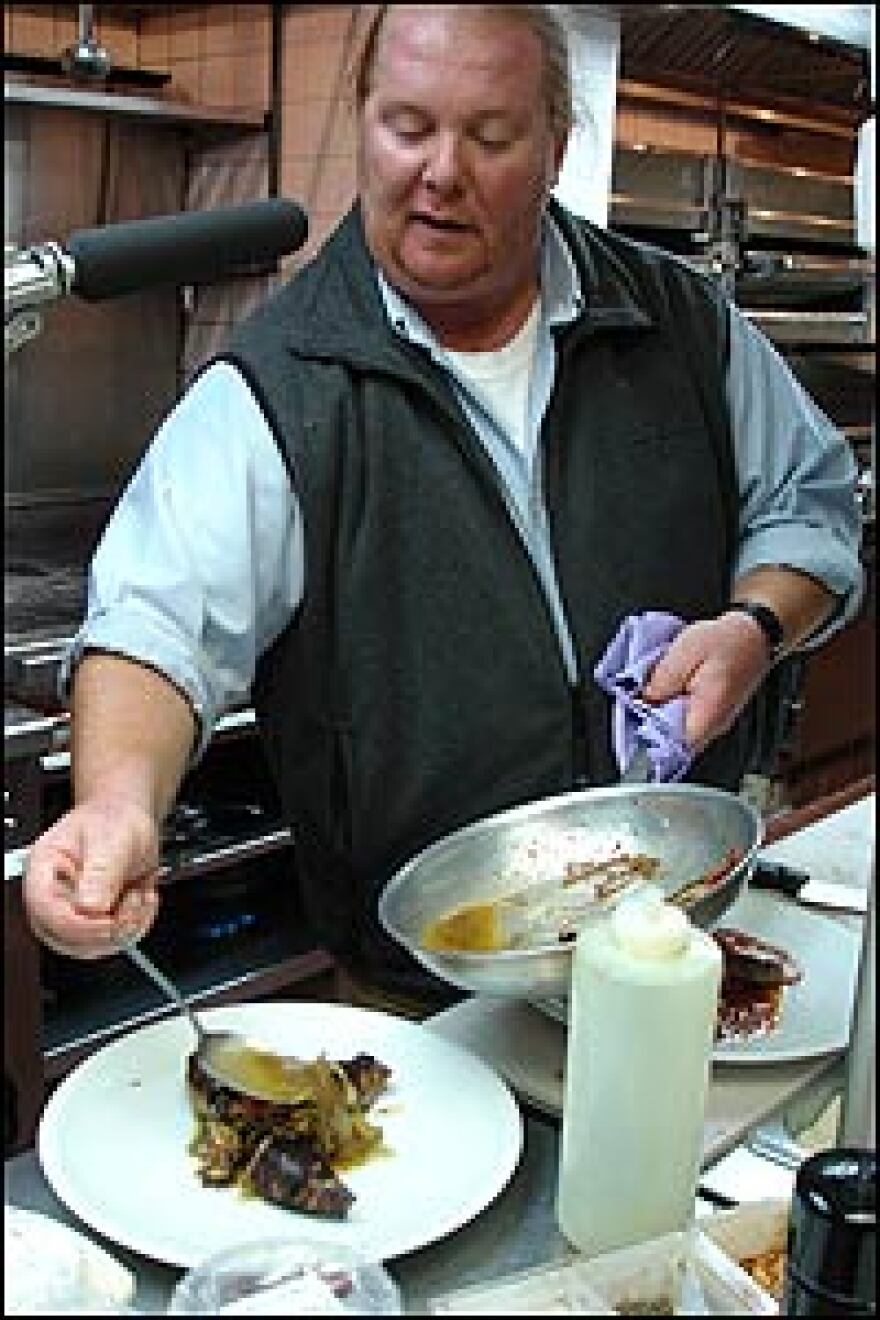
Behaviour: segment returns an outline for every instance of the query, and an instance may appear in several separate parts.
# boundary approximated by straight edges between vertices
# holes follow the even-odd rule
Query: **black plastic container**
[[[849,1148],[837,1148],[817,1154],[804,1161],[797,1174],[789,1219],[785,1284],[781,1314],[798,1316],[867,1316],[876,1314],[876,1152]]]

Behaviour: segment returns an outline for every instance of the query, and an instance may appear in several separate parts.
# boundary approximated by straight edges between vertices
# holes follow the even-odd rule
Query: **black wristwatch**
[[[738,611],[747,614],[757,622],[763,632],[766,639],[771,662],[775,662],[782,654],[784,642],[784,630],[779,618],[772,608],[762,603],[748,600],[737,600],[731,602],[727,607],[727,611]]]

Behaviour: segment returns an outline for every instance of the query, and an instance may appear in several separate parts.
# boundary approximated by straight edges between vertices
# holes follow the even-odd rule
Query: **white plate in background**
[[[824,915],[804,909],[794,902],[763,891],[746,891],[717,923],[718,928],[733,927],[753,934],[787,950],[798,961],[803,974],[800,982],[785,989],[780,1023],[766,1035],[740,1041],[718,1041],[713,1050],[713,1063],[754,1064],[795,1062],[843,1050],[848,1043],[861,940],[860,935]],[[557,1022],[567,1023],[567,1002],[562,999],[534,1000],[534,1006]]]
[[[185,1058],[193,1047],[192,1029],[177,1017],[133,1031],[81,1063],[59,1086],[44,1109],[36,1149],[45,1176],[59,1199],[86,1224],[109,1240],[167,1264],[190,1268],[212,1253],[245,1240],[291,1235],[348,1247],[374,1260],[387,1260],[430,1243],[462,1226],[482,1211],[506,1185],[518,1163],[522,1147],[522,1121],[518,1106],[505,1082],[474,1054],[417,1024],[382,1013],[334,1003],[276,1002],[233,1005],[199,1012],[207,1027],[239,1031],[255,1043],[301,1058],[348,1058],[361,1051],[373,1054],[393,1070],[392,1086],[373,1111],[390,1150],[341,1175],[356,1197],[346,1221],[326,1221],[243,1196],[236,1189],[203,1187],[187,1150],[194,1124],[184,1085]]]
[[[86,1314],[91,1310],[118,1311],[127,1307],[135,1293],[135,1278],[123,1265],[89,1239],[59,1221],[14,1205],[6,1205],[4,1211],[4,1315],[30,1315],[64,1311]]]

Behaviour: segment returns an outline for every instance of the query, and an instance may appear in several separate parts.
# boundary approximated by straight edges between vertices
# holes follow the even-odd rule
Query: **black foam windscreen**
[[[159,216],[74,232],[63,246],[75,262],[71,292],[87,300],[107,299],[160,284],[184,285],[206,282],[273,261],[300,248],[308,236],[308,220],[304,210],[288,199],[273,198],[214,210]]]

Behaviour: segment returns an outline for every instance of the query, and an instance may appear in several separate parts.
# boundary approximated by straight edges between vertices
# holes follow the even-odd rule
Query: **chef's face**
[[[498,327],[497,340],[503,343],[533,303],[537,285],[540,221],[545,199],[556,178],[565,143],[551,132],[544,87],[544,55],[539,39],[522,20],[502,12],[453,5],[401,6],[388,6],[381,28],[368,92],[362,106],[359,127],[360,194],[368,246],[387,278],[414,304],[442,338],[453,344],[459,327]]]

